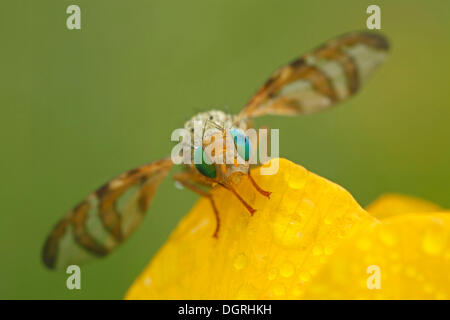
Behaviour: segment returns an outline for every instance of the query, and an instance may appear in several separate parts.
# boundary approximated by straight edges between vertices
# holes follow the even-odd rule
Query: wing
[[[389,47],[387,40],[382,35],[366,32],[354,32],[332,40],[321,47],[306,54],[287,65],[277,70],[266,82],[251,99],[244,109],[238,114],[242,118],[250,118],[268,114],[287,115],[307,114],[317,112],[326,109],[355,94],[366,81],[377,67],[386,59]]]
[[[92,257],[103,257],[112,251],[130,235],[142,221],[157,188],[172,166],[172,161],[165,158],[129,171],[108,182],[86,198],[69,212],[65,216],[54,228],[46,240],[43,250],[43,260],[46,266],[52,269],[60,269],[72,264],[80,264]]]

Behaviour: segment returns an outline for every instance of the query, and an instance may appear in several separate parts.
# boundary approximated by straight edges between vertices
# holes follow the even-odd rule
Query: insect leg
[[[188,189],[198,194],[203,197],[205,197],[209,199],[213,209],[216,219],[216,228],[213,237],[217,238],[220,227],[220,222],[219,213],[211,193],[202,189],[198,186],[191,182],[192,181],[191,176],[189,173],[185,172],[177,174],[173,175],[174,180],[178,181],[179,183]]]
[[[248,176],[252,184],[259,193],[266,197],[270,199],[270,194],[273,192],[266,191],[261,188],[256,182],[251,175],[251,171],[249,169],[248,174]]]
[[[231,185],[227,185],[220,183],[221,187],[222,186],[233,193],[241,202],[246,208],[250,213],[253,217],[253,215],[256,211],[256,209],[252,208],[237,192]]]

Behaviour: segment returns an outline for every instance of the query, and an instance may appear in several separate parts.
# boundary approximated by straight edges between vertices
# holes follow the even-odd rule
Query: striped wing
[[[60,269],[72,264],[80,264],[92,257],[102,257],[111,252],[131,234],[141,222],[160,183],[167,174],[172,165],[171,159],[163,159],[129,171],[119,176],[107,183],[91,194],[69,212],[65,216],[54,228],[46,240],[43,250],[43,260],[46,266],[52,269]]]
[[[300,57],[291,63],[277,70],[266,82],[252,98],[238,116],[245,118],[250,118],[269,114],[288,115],[307,114],[317,112],[330,107],[356,93],[380,64],[386,59],[389,47],[387,40],[382,35],[366,32],[354,32],[330,41],[321,47]]]

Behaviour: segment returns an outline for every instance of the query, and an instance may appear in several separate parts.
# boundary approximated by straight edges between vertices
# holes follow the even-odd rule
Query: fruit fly
[[[174,179],[183,186],[209,199],[217,220],[213,235],[216,239],[220,233],[220,215],[210,191],[214,187],[225,188],[238,198],[252,215],[257,211],[244,200],[234,188],[232,176],[236,173],[248,176],[257,192],[266,197],[270,197],[270,191],[260,188],[250,175],[247,151],[252,148],[252,141],[245,135],[245,130],[252,127],[252,119],[264,115],[294,115],[315,113],[329,108],[354,95],[367,80],[376,68],[386,59],[389,47],[387,40],[382,35],[366,32],[354,32],[334,39],[298,58],[274,72],[236,116],[215,110],[199,113],[185,123],[185,129],[192,131],[195,123],[200,123],[203,131],[212,128],[231,134],[237,152],[245,161],[241,164],[220,164],[205,162],[205,145],[194,148],[191,156],[202,160],[184,165],[184,171],[174,175]],[[49,234],[43,249],[43,260],[46,266],[52,269],[64,267],[71,264],[79,264],[92,257],[103,257],[111,252],[130,236],[142,221],[154,196],[156,190],[174,164],[170,158],[152,162],[124,173],[111,180],[89,195],[65,215]]]

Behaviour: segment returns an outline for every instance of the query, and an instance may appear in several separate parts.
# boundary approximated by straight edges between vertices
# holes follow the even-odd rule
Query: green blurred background
[[[216,108],[237,112],[274,69],[327,40],[348,31],[365,29],[367,5],[377,4],[381,7],[382,29],[392,43],[392,54],[387,62],[357,97],[326,113],[297,118],[265,117],[256,122],[280,129],[280,155],[346,187],[363,206],[384,192],[400,192],[425,198],[450,208],[450,102],[450,1],[334,1],[249,1],[196,1],[43,0],[39,1],[2,0],[0,4],[0,131],[1,135],[0,234],[0,298],[56,298],[67,299],[90,298],[122,298],[126,290],[164,241],[179,220],[196,201],[197,195],[176,189],[171,178],[163,183],[140,231],[108,258],[82,268],[82,290],[68,291],[65,286],[66,273],[46,271],[40,260],[41,248],[47,234],[60,216],[99,185],[123,171],[168,155],[171,149],[170,133],[196,112]],[[82,12],[82,31],[66,30],[66,8],[71,4],[80,5]]]

